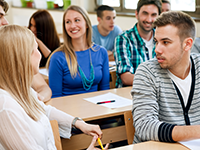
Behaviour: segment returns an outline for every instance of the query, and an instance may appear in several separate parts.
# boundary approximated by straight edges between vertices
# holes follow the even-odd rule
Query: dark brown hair
[[[105,10],[110,11],[114,11],[114,8],[107,5],[102,5],[98,7],[97,10],[97,17],[98,17],[102,18],[103,16],[103,11],[107,11]]]
[[[196,32],[195,27],[195,23],[193,19],[187,14],[183,12],[179,11],[170,11],[172,12],[167,12],[163,13],[158,17],[154,23],[153,23],[155,27],[162,27],[168,25],[172,25],[176,27],[177,27],[178,31],[178,35],[179,35],[181,41],[183,41],[185,38],[190,37],[194,40]]]
[[[139,13],[140,8],[144,5],[148,5],[152,4],[156,6],[157,6],[159,13],[160,15],[162,7],[162,3],[161,0],[139,0],[137,6],[137,12]]]
[[[3,9],[6,13],[8,11],[9,7],[8,3],[4,0],[0,0],[0,7],[1,5]]]
[[[46,10],[38,10],[32,15],[29,21],[29,25],[28,27],[30,30],[31,24],[31,19],[33,18],[35,20],[37,33],[37,38],[41,40],[52,52],[60,46],[60,43],[59,36],[58,36],[54,21],[52,17],[48,11]]]

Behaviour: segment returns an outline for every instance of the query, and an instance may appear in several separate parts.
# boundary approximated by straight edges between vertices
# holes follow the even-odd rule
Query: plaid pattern
[[[148,48],[145,46],[145,42],[143,40],[140,36],[137,29],[137,22],[134,27],[131,29],[126,31],[120,35],[116,37],[115,41],[114,54],[115,59],[116,63],[116,72],[117,78],[116,83],[116,87],[123,87],[122,82],[119,76],[120,76],[120,74],[127,72],[132,72],[130,73],[134,74],[137,68],[141,63],[147,61],[145,60],[149,60]],[[152,51],[152,57],[156,56],[155,55],[155,45]],[[155,31],[153,28],[153,36]]]

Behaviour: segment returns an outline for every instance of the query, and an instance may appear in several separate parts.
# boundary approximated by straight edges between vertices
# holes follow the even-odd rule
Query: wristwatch
[[[77,117],[76,116],[72,122],[72,127],[75,127],[75,124],[77,120],[83,121],[81,118]]]

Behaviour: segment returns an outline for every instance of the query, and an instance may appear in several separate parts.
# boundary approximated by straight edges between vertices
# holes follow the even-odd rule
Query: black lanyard
[[[192,82],[190,92],[188,99],[188,101],[186,107],[185,107],[184,103],[183,98],[178,88],[174,82],[172,81],[174,85],[180,100],[182,106],[183,112],[184,117],[186,125],[190,125],[190,120],[188,114],[189,108],[190,108],[194,93],[195,85],[195,72],[194,63],[191,57],[192,68],[191,70]]]

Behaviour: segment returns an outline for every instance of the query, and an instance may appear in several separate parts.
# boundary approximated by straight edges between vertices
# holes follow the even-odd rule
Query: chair
[[[130,111],[128,111],[124,113],[125,127],[126,129],[127,141],[129,145],[133,143],[134,136],[135,130],[134,126],[133,128],[133,123],[132,112]]]
[[[61,140],[60,137],[58,123],[56,120],[52,120],[50,121],[52,129],[54,135],[55,145],[57,149],[58,150],[62,150]]]
[[[116,80],[117,76],[116,78],[116,70],[112,70],[114,71],[110,71],[110,89],[115,88]]]

